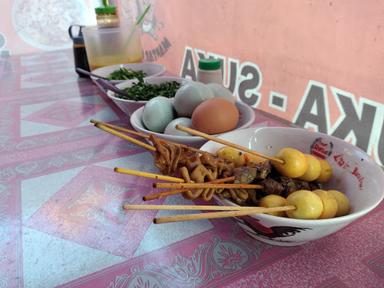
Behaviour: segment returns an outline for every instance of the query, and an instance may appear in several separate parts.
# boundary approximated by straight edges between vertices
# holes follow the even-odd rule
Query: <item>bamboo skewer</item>
[[[169,196],[174,195],[175,195],[188,191],[188,189],[170,189],[172,190],[167,190],[159,193],[155,193],[147,195],[143,197],[143,201],[147,201],[154,200]]]
[[[144,133],[138,132],[130,129],[115,125],[107,123],[108,122],[103,122],[93,119],[89,121],[99,128],[100,125],[105,126],[114,130],[125,132],[131,134],[148,139],[149,135]],[[162,139],[160,139],[160,141],[166,142],[190,149],[196,152],[210,154],[209,152],[203,151],[199,149],[185,145]],[[121,136],[115,135],[119,137]],[[123,134],[122,134],[120,135],[125,135]],[[126,139],[127,140],[129,141],[130,140]]]
[[[221,139],[207,134],[187,127],[180,125],[176,125],[176,129],[186,132],[192,135],[199,136],[212,141],[231,147],[251,154],[276,162],[283,164],[285,164],[283,160],[278,158],[265,155],[252,150],[240,145]]]
[[[237,178],[234,176],[229,176],[231,177],[220,178],[210,181],[204,183],[212,183],[212,184],[216,183],[220,183],[231,182],[235,180]]]
[[[262,189],[263,187],[262,185],[254,184],[244,184],[238,183],[230,184],[214,183],[210,183],[204,182],[206,183],[154,183],[153,186],[154,188],[183,189],[203,189],[207,188],[220,189]]]
[[[254,211],[255,207],[249,206],[229,206],[207,205],[162,205],[132,204],[124,204],[123,207],[126,210],[181,210],[185,211],[188,210],[211,211],[245,211],[250,210]]]
[[[183,183],[185,182],[184,179],[175,177],[158,174],[147,172],[140,171],[136,170],[122,168],[116,167],[115,166],[114,171],[118,173],[131,175],[143,177],[160,180],[169,181],[177,183]]]
[[[148,144],[134,138],[121,133],[115,130],[101,124],[95,124],[96,127],[115,136],[119,137],[130,142],[148,150],[152,151],[156,151],[156,148],[151,145]]]
[[[115,125],[105,122],[98,121],[94,119],[91,119],[90,122],[96,125],[96,124],[105,126],[110,128],[116,130],[124,132],[138,136],[145,138],[149,138],[149,135],[139,132],[129,129],[119,126]]]
[[[143,197],[143,200],[146,201],[153,200],[165,197],[182,193],[191,189],[171,189],[173,190],[168,190],[157,193],[150,194]],[[221,178],[208,182],[205,183],[221,183],[230,182],[235,180],[235,178],[234,176],[230,176],[232,177]]]
[[[260,207],[255,207],[244,210],[229,211],[213,212],[193,214],[167,216],[153,219],[155,224],[159,224],[173,222],[177,222],[197,220],[208,219],[223,218],[232,217],[236,217],[249,215],[263,213],[277,212],[284,211],[294,210],[297,208],[291,205],[289,206],[284,206],[268,208]]]

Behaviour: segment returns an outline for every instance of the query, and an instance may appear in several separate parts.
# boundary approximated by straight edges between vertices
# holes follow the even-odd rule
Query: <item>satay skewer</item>
[[[153,173],[130,169],[115,167],[114,170],[115,172],[124,174],[131,175],[148,178],[153,179],[168,181],[175,183],[185,183],[185,180],[181,178],[169,176]],[[161,193],[156,193],[144,196],[143,199],[145,201],[157,199],[168,196],[173,195],[179,194],[191,189],[189,188],[181,188],[179,189],[175,189],[159,192]],[[235,180],[235,176],[230,176],[232,177],[221,178],[210,181],[204,183],[211,184],[216,184],[228,182],[231,182]]]
[[[191,189],[170,189],[172,190],[168,190],[157,193],[150,194],[143,197],[143,200],[146,201],[158,199],[165,197],[182,193]],[[220,183],[231,182],[235,180],[235,176],[230,176],[232,177],[230,177],[216,179],[205,183]]]
[[[167,181],[178,183],[183,183],[186,181],[185,180],[181,178],[164,175],[147,172],[140,171],[131,169],[128,169],[116,167],[114,169],[115,172],[123,174],[138,176],[148,178]]]
[[[252,150],[245,147],[225,140],[220,138],[215,137],[197,130],[180,125],[176,125],[176,129],[186,132],[192,135],[199,136],[208,140],[210,140],[230,147],[249,153],[260,157],[268,160],[276,162],[281,164],[285,164],[283,160],[278,158],[265,155]]]
[[[185,211],[189,210],[212,211],[242,211],[253,210],[256,208],[253,206],[229,206],[207,205],[169,205],[139,204],[124,204],[122,209],[129,210],[181,210]]]
[[[180,194],[189,190],[190,189],[169,189],[171,190],[162,191],[162,192],[145,195],[143,198],[143,201],[147,201],[159,199],[169,196],[174,195]]]
[[[102,124],[95,124],[95,128],[96,127],[106,132],[123,139],[128,141],[141,147],[154,152],[157,149],[153,146],[148,144],[129,136],[119,132],[109,127],[105,126]]]
[[[148,139],[150,138],[149,134],[147,134],[139,132],[126,128],[116,125],[111,124],[106,122],[99,121],[91,118],[90,122],[93,123],[96,127],[100,128],[100,125],[106,127],[110,128],[110,130],[109,131],[103,130],[121,138],[119,135],[108,132],[112,130],[119,131],[120,131]],[[199,153],[205,153],[210,154],[209,152],[205,151],[203,151],[199,149],[185,145],[162,139],[159,141],[166,142],[184,147]],[[131,142],[133,142],[128,139],[122,138]],[[126,137],[130,137],[124,134],[120,134],[121,135],[125,135]],[[141,145],[137,144],[138,145],[140,146]]]
[[[173,222],[177,222],[197,220],[208,219],[222,218],[233,217],[245,216],[255,214],[265,213],[286,211],[295,210],[296,206],[291,205],[287,206],[283,206],[267,208],[261,207],[255,207],[243,210],[230,211],[212,212],[194,214],[190,214],[167,216],[154,219],[154,223],[157,224]]]
[[[91,119],[90,122],[96,125],[96,124],[105,126],[115,130],[124,132],[141,137],[145,138],[149,138],[149,135],[129,129],[119,126],[115,125],[105,122],[100,121],[93,119]]]
[[[235,183],[231,184],[217,183],[210,183],[204,182],[206,183],[154,183],[153,186],[155,188],[168,188],[179,189],[204,189],[208,188],[213,189],[262,189],[263,187],[262,185],[254,184],[249,184]]]

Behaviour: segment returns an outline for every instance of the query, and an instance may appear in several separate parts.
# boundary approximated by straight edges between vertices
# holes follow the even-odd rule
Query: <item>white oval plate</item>
[[[199,147],[207,141],[203,138],[196,136],[178,136],[165,134],[161,133],[157,133],[147,130],[144,126],[142,122],[142,116],[144,107],[141,107],[134,112],[131,116],[130,120],[131,124],[136,131],[153,134],[158,137],[166,140],[195,147]],[[233,131],[246,128],[250,126],[254,122],[255,118],[255,112],[251,107],[244,103],[237,101],[236,105],[239,111],[240,117],[237,127]]]

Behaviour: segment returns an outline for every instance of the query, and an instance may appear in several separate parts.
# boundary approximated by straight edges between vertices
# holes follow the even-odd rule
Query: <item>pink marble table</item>
[[[251,239],[230,219],[158,225],[151,224],[153,216],[168,214],[164,212],[124,212],[121,208],[122,202],[141,203],[142,195],[151,191],[151,181],[113,173],[112,167],[118,166],[155,172],[150,154],[142,149],[100,131],[89,124],[91,118],[129,126],[127,117],[115,106],[87,79],[79,79],[73,69],[70,51],[57,52],[6,58],[0,59],[0,287],[105,287],[109,288],[144,287],[314,287],[324,288],[367,287],[384,287],[384,209],[382,204],[367,216],[333,235],[298,247],[289,248],[269,246]],[[285,125],[276,119],[257,111],[255,125]],[[188,204],[187,200],[174,196],[162,201],[168,204]]]

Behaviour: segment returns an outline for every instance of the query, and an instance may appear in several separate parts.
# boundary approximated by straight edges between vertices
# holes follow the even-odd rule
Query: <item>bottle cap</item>
[[[95,12],[97,15],[108,14],[116,14],[116,6],[105,6],[103,7],[99,7],[95,8]]]
[[[216,70],[221,68],[221,61],[217,59],[214,59],[211,58],[207,59],[200,59],[198,65],[199,69],[206,70]]]

